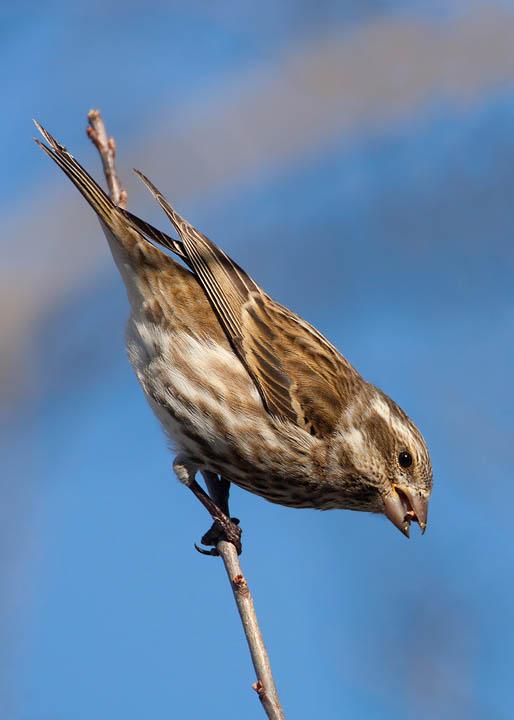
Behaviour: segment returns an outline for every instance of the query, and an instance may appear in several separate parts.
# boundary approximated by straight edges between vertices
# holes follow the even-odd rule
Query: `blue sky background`
[[[197,555],[192,545],[210,524],[204,510],[173,477],[170,453],[126,360],[123,335],[128,303],[97,221],[71,185],[31,142],[34,115],[100,179],[99,161],[84,132],[86,111],[98,106],[118,144],[120,173],[128,189],[130,209],[166,229],[166,222],[130,169],[141,167],[187,218],[225,248],[276,299],[294,309],[324,332],[364,375],[393,397],[422,428],[432,455],[435,481],[427,534],[406,540],[385,519],[357,513],[301,511],[278,507],[234,488],[231,507],[244,526],[243,567],[250,584],[288,718],[443,719],[512,718],[514,555],[511,533],[514,451],[513,368],[514,6],[511,2],[229,2],[103,3],[21,3],[2,11],[3,131],[0,207],[3,224],[0,303],[5,468],[0,480],[0,719],[19,720],[264,717],[250,685],[255,678],[221,562]]]

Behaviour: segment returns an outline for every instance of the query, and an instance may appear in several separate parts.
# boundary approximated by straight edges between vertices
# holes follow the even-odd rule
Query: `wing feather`
[[[214,309],[228,338],[253,380],[269,413],[291,421],[315,435],[322,436],[333,433],[352,385],[359,376],[355,370],[328,341],[321,333],[286,308],[276,303],[225,253],[208,238],[199,232],[177,213],[152,183],[141,173],[136,171],[157,200],[179,234],[189,264],[195,273]]]

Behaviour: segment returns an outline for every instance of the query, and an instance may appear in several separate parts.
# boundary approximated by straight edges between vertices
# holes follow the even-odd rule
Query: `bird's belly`
[[[208,469],[224,476],[236,484],[273,502],[294,507],[319,507],[319,498],[313,497],[314,484],[319,483],[319,475],[313,465],[313,450],[318,440],[299,428],[276,421],[269,416],[255,387],[245,368],[229,346],[225,347],[209,339],[182,333],[166,332],[154,325],[138,323],[131,319],[128,326],[127,343],[129,358],[151,406],[176,450],[185,453],[203,469]]]

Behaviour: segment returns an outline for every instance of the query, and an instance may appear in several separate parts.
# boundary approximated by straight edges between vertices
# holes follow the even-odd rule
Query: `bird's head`
[[[368,383],[348,407],[340,419],[332,448],[333,458],[341,470],[340,480],[349,499],[347,508],[366,510],[385,514],[400,531],[409,538],[410,521],[418,522],[423,533],[426,529],[428,505],[433,481],[430,457],[422,435],[412,421],[391,399],[378,389]]]

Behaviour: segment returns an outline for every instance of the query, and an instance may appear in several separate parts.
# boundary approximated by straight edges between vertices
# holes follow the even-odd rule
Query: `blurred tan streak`
[[[389,123],[428,111],[441,98],[459,107],[479,100],[483,94],[514,79],[514,12],[500,5],[478,6],[446,23],[411,17],[382,18],[357,27],[352,33],[332,32],[308,45],[289,48],[282,58],[251,73],[241,74],[181,110],[177,97],[159,126],[133,141],[132,151],[121,153],[121,177],[128,180],[125,163],[137,164],[172,198],[236,183],[244,175],[260,169],[265,171],[319,148],[341,134],[371,132]],[[63,179],[56,177],[57,191],[38,206],[33,203],[28,220],[25,207],[9,219],[13,263],[2,263],[0,274],[2,288],[0,326],[3,348],[0,377],[10,399],[33,388],[35,365],[27,350],[36,327],[55,306],[64,301],[69,290],[88,280],[108,255],[94,220],[86,221],[89,212],[79,196],[74,197]],[[137,213],[141,196],[132,191],[129,181],[129,207]],[[59,139],[72,145],[72,138],[62,138],[58,128],[49,128]],[[32,252],[36,259],[27,267]],[[77,118],[77,132],[83,131]],[[22,363],[27,357],[33,366]]]
[[[156,182],[165,181],[170,188],[177,188],[180,193],[207,189],[234,180],[242,174],[271,166],[320,148],[341,134],[370,133],[392,122],[428,111],[440,100],[459,106],[476,101],[486,92],[514,79],[514,11],[493,5],[476,8],[448,23],[408,18],[381,18],[358,28],[353,33],[333,32],[312,45],[293,48],[279,60],[248,77],[239,77],[222,89],[216,87],[216,99],[200,99],[198,106],[173,110],[173,121],[163,123],[138,155],[147,168],[150,161]],[[178,138],[176,125],[188,129]]]
[[[102,244],[102,232],[94,216],[88,219],[81,196],[71,195],[65,204],[58,201],[55,191],[51,196],[46,193],[41,204],[31,201],[31,212],[23,218],[18,217],[5,228],[6,236],[10,238],[8,262],[3,261],[0,273],[0,336],[2,340],[2,351],[0,355],[0,401],[15,400],[20,393],[34,390],[37,383],[37,358],[33,357],[31,341],[42,320],[64,301],[71,291],[76,290],[104,264],[108,251]]]

